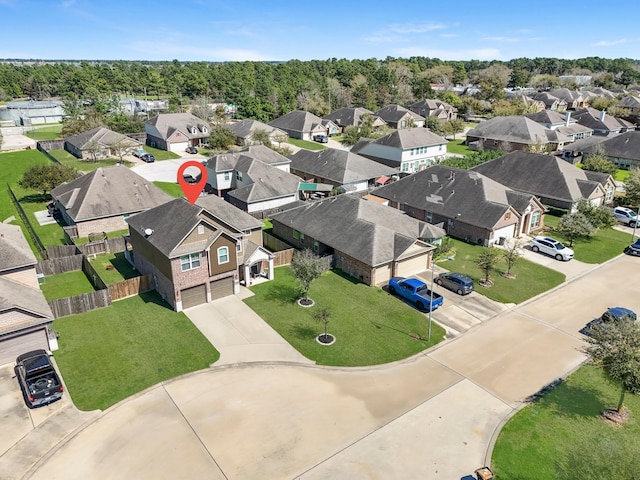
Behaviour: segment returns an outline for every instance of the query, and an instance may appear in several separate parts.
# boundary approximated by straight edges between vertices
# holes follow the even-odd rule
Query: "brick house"
[[[146,144],[152,147],[175,152],[183,152],[188,147],[199,146],[207,142],[211,134],[211,128],[207,122],[190,113],[172,113],[168,114],[160,114],[155,117],[150,119],[145,122]]]
[[[95,160],[105,158],[114,157],[118,158],[124,155],[132,153],[141,146],[141,142],[119,133],[115,132],[104,127],[97,127],[95,128],[67,138],[64,144],[64,149],[79,159],[88,159]]]
[[[104,168],[99,168],[55,188],[51,192],[54,204],[67,224],[76,226],[78,237],[87,237],[90,233],[105,232],[112,232],[127,229],[126,219],[130,216],[169,201],[172,197],[167,194],[150,182],[123,165]]]

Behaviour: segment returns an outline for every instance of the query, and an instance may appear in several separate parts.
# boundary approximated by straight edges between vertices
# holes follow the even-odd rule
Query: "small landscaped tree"
[[[485,287],[490,285],[490,276],[491,272],[495,269],[500,259],[501,255],[501,251],[495,248],[485,247],[479,255],[478,254],[477,263],[478,267],[480,268],[484,275],[483,281]]]
[[[579,212],[572,212],[574,213],[567,214],[562,217],[559,222],[556,230],[566,237],[568,239],[570,248],[573,244],[573,241],[577,238],[590,236],[593,233],[595,229],[584,214]]]
[[[521,241],[516,240],[509,243],[503,251],[503,256],[507,264],[507,270],[504,276],[513,278],[511,271],[517,262],[523,255],[521,247]]]
[[[618,320],[600,323],[590,327],[589,334],[586,340],[588,345],[584,350],[597,364],[601,365],[607,375],[621,385],[621,392],[616,411],[621,414],[626,392],[640,393],[640,324],[629,316],[625,316]]]
[[[625,204],[634,208],[640,205],[640,169],[635,168],[631,170],[629,175],[625,182]]]
[[[303,298],[301,302],[307,305],[313,302],[308,297],[308,293],[312,282],[318,278],[329,269],[329,264],[325,259],[316,255],[309,249],[295,252],[290,266],[292,273],[299,283],[302,290],[302,294]]]
[[[324,328],[324,334],[319,336],[319,340],[323,343],[329,343],[333,340],[333,336],[329,335],[327,332],[327,326],[330,320],[331,315],[327,308],[322,308],[314,313],[313,316],[314,319],[319,321],[323,324]]]
[[[64,183],[75,179],[77,172],[74,168],[55,163],[50,163],[43,165],[36,165],[28,169],[21,178],[18,183],[19,186],[26,189],[32,189],[42,191],[44,196],[54,188]]]

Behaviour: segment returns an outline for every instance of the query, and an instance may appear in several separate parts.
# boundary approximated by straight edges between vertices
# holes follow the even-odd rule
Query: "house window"
[[[218,263],[219,264],[224,264],[229,262],[229,251],[228,247],[224,246],[226,247],[221,247],[217,249]]]
[[[537,210],[533,212],[531,220],[531,228],[537,228],[540,224],[540,211]]]
[[[242,242],[238,242],[236,245],[236,250],[237,252],[241,252],[242,250]]]
[[[293,236],[295,239],[299,239],[300,237],[300,232],[294,229],[293,232]]]
[[[236,172],[236,180],[238,181],[242,181],[242,172],[238,172],[240,171]]]
[[[511,212],[506,212],[504,216],[504,219],[507,220],[511,218]]]
[[[313,249],[315,252],[319,252],[319,242],[316,240],[314,240],[313,245]]]
[[[427,210],[425,218],[428,223],[431,223],[432,221],[432,212],[428,211]]]
[[[197,230],[198,235],[202,235],[206,232],[205,231],[204,225],[198,225]]]
[[[203,125],[202,129],[202,133],[206,133],[204,134],[208,133],[208,131],[207,127],[204,127]]]
[[[230,172],[224,172],[224,179],[225,181],[229,181],[230,179]]]
[[[191,132],[192,134],[196,134],[198,133],[197,128],[193,127],[192,126]]]
[[[200,268],[201,263],[200,258],[200,253],[194,253],[192,254],[184,255],[180,257],[181,264],[181,268],[182,272],[198,268]]]
[[[403,119],[400,123],[400,128],[406,128],[406,121],[404,120]]]
[[[605,196],[605,202],[607,202],[611,200],[612,199],[614,190],[613,187],[609,186],[607,189]]]
[[[303,243],[304,241],[305,236],[304,235],[301,231],[299,235],[300,243]]]

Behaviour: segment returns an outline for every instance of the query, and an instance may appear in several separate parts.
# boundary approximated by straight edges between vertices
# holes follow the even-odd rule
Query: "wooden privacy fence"
[[[126,247],[125,239],[122,236],[117,238],[107,239],[82,245],[77,245],[77,248],[86,255],[97,255],[107,253],[117,253],[125,251]]]
[[[108,288],[104,282],[86,256],[82,256],[82,268],[88,278],[96,290],[102,290]]]
[[[48,301],[55,318],[81,313],[103,307],[109,306],[111,303],[108,290],[104,289],[88,293],[60,299]]]
[[[75,245],[59,245],[55,246],[46,246],[47,254],[49,259],[55,259],[64,257],[73,256],[80,253],[78,249],[77,249]]]
[[[38,262],[36,266],[36,271],[46,276],[51,275],[55,275],[72,271],[82,270],[84,255],[79,254],[65,257],[52,258]]]
[[[274,259],[274,267],[282,266],[291,264],[291,263],[295,249],[289,248],[291,249],[278,251],[273,253]]]
[[[142,276],[136,277],[119,282],[115,284],[108,285],[109,295],[112,301],[114,301],[132,296],[152,290],[155,288],[153,277],[153,275],[149,274]]]

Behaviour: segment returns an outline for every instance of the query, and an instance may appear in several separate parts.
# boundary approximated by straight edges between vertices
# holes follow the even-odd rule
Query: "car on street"
[[[529,245],[532,251],[538,253],[543,253],[553,257],[557,260],[564,261],[570,261],[574,256],[574,251],[557,240],[549,237],[537,236],[532,239]]]
[[[190,146],[192,147],[187,147],[185,151],[190,154],[196,154],[198,153],[198,149],[196,147]]]
[[[460,273],[450,272],[446,272],[438,275],[439,276],[435,279],[435,283],[443,287],[455,292],[459,295],[465,295],[474,291],[474,283],[472,279],[466,275]]]
[[[626,207],[615,207],[613,211],[615,218],[620,222],[630,227],[636,226],[638,222],[638,218],[636,212]]]
[[[626,316],[630,317],[631,319],[636,320],[637,316],[635,312],[627,308],[623,307],[612,307],[608,309],[601,315],[600,320],[603,322],[613,322],[622,320]]]
[[[640,238],[638,238],[634,243],[625,248],[624,253],[628,255],[635,256],[640,256]]]
[[[155,158],[152,154],[148,153],[146,153],[141,156],[140,155],[140,159],[146,163],[151,163],[155,162]]]
[[[319,143],[328,143],[328,138],[326,135],[320,134],[319,135],[315,135],[313,136],[313,140]]]

